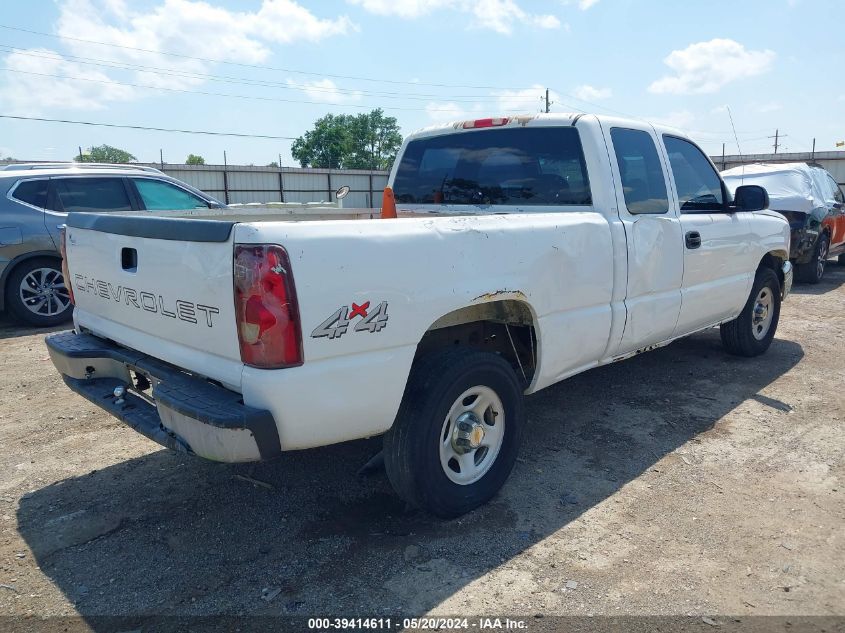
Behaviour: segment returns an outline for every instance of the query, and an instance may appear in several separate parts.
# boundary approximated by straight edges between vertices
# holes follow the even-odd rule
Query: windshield
[[[591,196],[580,138],[576,129],[571,127],[540,127],[489,130],[449,134],[412,141],[408,144],[398,169],[393,188],[398,202],[423,204],[520,205],[591,205]]]

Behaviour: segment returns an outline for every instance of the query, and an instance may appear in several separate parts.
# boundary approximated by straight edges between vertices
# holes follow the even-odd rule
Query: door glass
[[[641,130],[621,128],[611,128],[611,136],[621,177],[625,202],[628,210],[632,214],[658,214],[667,213],[669,209],[668,199],[663,171],[653,139],[649,133]]]
[[[723,210],[724,202],[720,178],[702,152],[693,144],[685,140],[664,134],[663,139],[667,150],[678,195],[681,212],[690,211]]]
[[[202,208],[208,208],[208,204],[202,199],[178,187],[166,182],[150,179],[139,178],[133,179],[146,210],[180,210]]]
[[[21,182],[14,190],[12,197],[17,200],[39,208],[46,208],[48,180],[33,180]]]
[[[83,178],[64,178],[54,179],[56,193],[62,208],[56,210],[68,212],[128,211],[132,209],[122,178],[118,177],[85,177]]]

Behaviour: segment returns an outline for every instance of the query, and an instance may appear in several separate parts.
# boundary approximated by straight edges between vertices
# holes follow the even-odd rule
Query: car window
[[[650,133],[640,130],[621,128],[611,128],[611,136],[620,173],[625,201],[628,211],[633,214],[656,214],[667,213],[669,209],[665,180],[658,154]]]
[[[206,201],[199,197],[185,190],[170,183],[152,179],[138,178],[132,179],[137,189],[145,208],[149,210],[180,210],[200,208],[208,208]]]
[[[539,128],[499,129],[448,134],[411,141],[404,151],[393,186],[397,202],[425,204],[435,203],[485,205],[590,205],[592,201],[580,138],[577,130],[571,127],[544,127]]]
[[[666,147],[678,196],[681,211],[723,210],[724,206],[724,201],[720,178],[704,154],[693,144],[683,139],[665,134],[663,138]]]
[[[19,183],[13,192],[12,197],[17,200],[42,209],[46,207],[48,182],[47,180],[30,180]]]
[[[53,178],[56,195],[61,204],[59,211],[72,212],[125,211],[133,209],[130,202],[122,177],[84,177],[80,178]]]
[[[841,203],[845,202],[845,196],[843,196],[842,190],[829,173],[828,172],[827,177],[833,190],[833,194],[835,201]]]

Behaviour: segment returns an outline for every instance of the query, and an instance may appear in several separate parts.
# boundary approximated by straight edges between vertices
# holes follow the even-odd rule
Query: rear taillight
[[[466,121],[462,124],[463,129],[472,129],[479,128],[494,127],[506,125],[509,121],[509,117],[500,117],[498,118],[489,118]]]
[[[66,234],[67,230],[65,226],[60,227],[60,252],[62,259],[61,269],[64,282],[64,284],[68,292],[71,304],[75,305],[75,301],[72,283],[69,273],[67,260],[66,241]]]
[[[235,305],[241,360],[245,364],[261,368],[280,368],[302,365],[303,359],[301,330],[294,284],[287,252],[280,245],[236,245],[234,253],[234,285]]]

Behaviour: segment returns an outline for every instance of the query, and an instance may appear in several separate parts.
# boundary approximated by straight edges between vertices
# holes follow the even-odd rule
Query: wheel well
[[[6,285],[8,279],[18,267],[25,263],[34,259],[52,259],[61,262],[61,256],[56,251],[36,251],[24,254],[12,260],[0,276],[0,310],[5,309]]]
[[[758,266],[758,270],[761,268],[770,268],[775,272],[782,287],[784,283],[783,261],[786,261],[786,257],[783,257],[781,252],[773,251],[764,255]]]
[[[538,350],[533,314],[529,306],[522,301],[504,300],[471,305],[452,312],[440,318],[427,330],[418,346],[416,358],[435,350],[453,346],[464,346],[479,350],[497,353],[510,363],[519,378],[523,380],[526,386],[532,381],[536,369]]]

